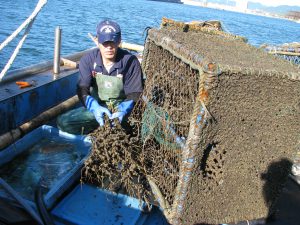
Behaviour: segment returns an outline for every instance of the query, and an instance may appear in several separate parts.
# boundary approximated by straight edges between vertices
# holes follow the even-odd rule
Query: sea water
[[[28,36],[11,69],[17,69],[39,63],[45,61],[53,60],[55,27],[60,26],[62,30],[61,55],[67,55],[76,52],[85,50],[95,46],[93,41],[89,38],[88,33],[96,34],[96,27],[98,22],[107,18],[117,21],[120,25],[122,29],[122,40],[130,43],[143,44],[146,32],[144,32],[145,28],[150,27],[159,27],[163,16],[164,17],[186,22],[196,20],[204,21],[207,20],[220,20],[228,32],[238,35],[246,37],[251,45],[258,47],[264,43],[271,44],[279,44],[300,41],[300,23],[276,18],[272,18],[260,16],[207,8],[196,6],[155,1],[139,0],[82,0],[78,1],[70,0],[48,0],[46,4],[37,17]],[[0,5],[0,44],[20,26],[33,11],[38,1],[39,0],[15,0],[13,1],[2,1]],[[4,67],[21,37],[22,33],[18,37],[0,52],[0,70]]]
[[[25,198],[29,200],[34,200],[34,193],[38,185],[42,185],[46,191],[52,188],[54,184],[68,173],[73,167],[79,163],[84,156],[79,150],[76,143],[72,142],[61,137],[48,137],[42,139],[19,155],[13,160],[0,168],[0,177],[6,181],[11,187]]]

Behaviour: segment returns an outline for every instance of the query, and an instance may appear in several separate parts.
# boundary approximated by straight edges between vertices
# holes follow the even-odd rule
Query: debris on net
[[[97,129],[90,134],[92,142],[92,151],[89,157],[86,161],[82,173],[82,182],[87,183],[91,183],[99,187],[116,192],[122,191],[132,196],[144,201],[149,205],[150,188],[145,175],[145,170],[142,165],[141,150],[141,144],[137,136],[133,133],[129,133],[124,130],[117,119],[113,121],[107,122],[104,126]]]
[[[213,20],[211,21],[193,21],[188,23],[180,22],[170,19],[166,18],[162,18],[161,29],[174,30],[185,32],[202,32],[210,34],[213,34],[227,38],[241,41],[246,42],[248,41],[247,38],[225,32],[220,21]]]
[[[220,21],[213,20],[209,21],[192,21],[188,23],[175,21],[164,17],[162,20],[161,26],[162,28],[179,29],[185,32],[190,31],[205,31],[212,30],[219,31],[223,31],[222,25]]]

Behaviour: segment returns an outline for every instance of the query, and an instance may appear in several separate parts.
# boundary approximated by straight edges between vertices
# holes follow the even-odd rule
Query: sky
[[[249,0],[247,1],[253,2],[257,2],[267,6],[274,6],[283,5],[296,6],[300,6],[300,0]],[[238,1],[240,0],[236,0]]]

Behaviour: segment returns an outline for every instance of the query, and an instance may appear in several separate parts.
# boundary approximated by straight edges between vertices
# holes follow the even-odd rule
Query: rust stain
[[[199,97],[200,101],[206,102],[208,99],[208,91],[207,90],[203,90],[199,92]]]
[[[213,63],[208,63],[207,67],[209,71],[215,71],[216,69],[216,65]]]

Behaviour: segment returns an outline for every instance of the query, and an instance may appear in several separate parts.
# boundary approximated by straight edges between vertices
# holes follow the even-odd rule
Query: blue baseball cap
[[[104,20],[97,25],[97,32],[98,42],[102,44],[105,42],[109,41],[113,41],[115,43],[119,43],[121,39],[121,31],[120,27],[116,22],[109,20]]]

